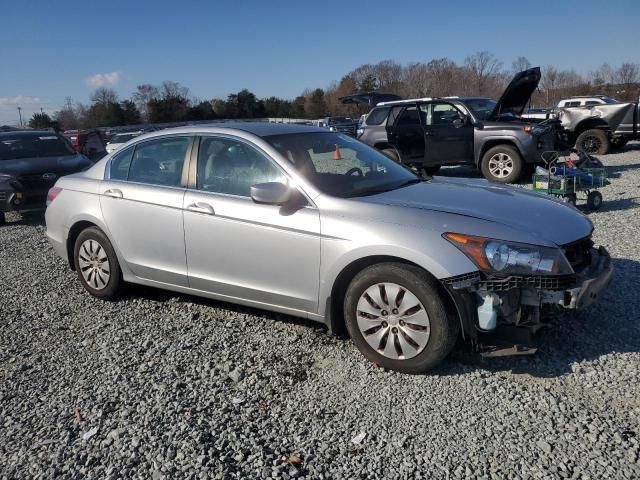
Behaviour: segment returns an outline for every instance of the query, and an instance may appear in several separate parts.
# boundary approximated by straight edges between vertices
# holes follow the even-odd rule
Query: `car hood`
[[[24,175],[30,175],[44,173],[52,173],[59,176],[77,172],[85,169],[93,165],[93,162],[81,154],[74,155],[47,157],[39,157],[25,158],[10,160],[0,160],[0,173],[3,173],[15,176]]]
[[[515,75],[505,90],[488,118],[493,120],[497,119],[502,115],[511,113],[515,116],[520,116],[523,112],[531,97],[540,82],[541,76],[540,67],[535,67],[520,72]]]
[[[545,242],[560,245],[567,244],[590,235],[593,229],[591,221],[575,208],[549,196],[532,192],[523,188],[506,186],[478,179],[449,179],[435,178],[429,181],[368,197],[360,197],[364,201],[379,204],[442,212],[470,217],[502,225],[525,232],[530,236]]]

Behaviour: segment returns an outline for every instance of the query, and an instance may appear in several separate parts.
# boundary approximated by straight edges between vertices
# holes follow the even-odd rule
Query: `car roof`
[[[438,100],[458,100],[462,102],[472,100],[494,100],[488,97],[477,97],[455,96],[447,96],[443,97],[425,97],[385,102],[381,102],[376,105],[378,107],[391,106],[407,104],[418,102],[422,102]]]
[[[262,122],[228,122],[224,123],[201,124],[194,126],[189,126],[170,128],[160,130],[152,132],[144,136],[147,138],[164,135],[172,133],[194,133],[203,132],[220,133],[221,130],[240,131],[252,134],[261,137],[284,134],[307,133],[328,133],[327,129],[307,125],[293,124],[286,124]]]
[[[58,135],[58,133],[50,130],[17,130],[15,131],[0,131],[0,137],[7,137],[26,136],[24,137],[33,136],[47,136]]]

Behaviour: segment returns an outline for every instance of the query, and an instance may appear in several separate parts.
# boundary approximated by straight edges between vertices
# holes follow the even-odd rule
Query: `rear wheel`
[[[93,296],[103,299],[111,299],[117,296],[123,284],[121,270],[114,249],[104,233],[96,227],[91,227],[82,231],[76,239],[74,249],[74,263],[80,281],[85,289]]]
[[[481,163],[481,169],[483,176],[489,180],[504,183],[512,183],[517,181],[521,176],[523,169],[523,161],[517,149],[509,145],[499,145],[489,149],[482,158]]]
[[[607,134],[604,130],[598,129],[591,129],[585,131],[578,136],[576,140],[576,148],[590,154],[603,155],[608,153],[611,147],[611,143]]]
[[[399,263],[382,263],[365,268],[352,280],[345,295],[344,308],[347,329],[354,342],[365,357],[379,366],[405,373],[422,373],[438,365],[450,352],[456,341],[459,329],[459,322],[447,313],[444,302],[436,283],[427,273],[416,267]]]
[[[388,157],[396,162],[401,163],[400,158],[398,153],[395,149],[391,148],[386,148],[381,150],[381,154],[382,153]]]

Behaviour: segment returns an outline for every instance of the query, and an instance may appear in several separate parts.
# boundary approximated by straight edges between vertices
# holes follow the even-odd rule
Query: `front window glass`
[[[49,134],[45,133],[41,134],[33,134],[5,135],[0,136],[0,160],[8,160],[38,157],[51,157],[75,155],[76,153],[71,146],[65,139],[54,133]]]
[[[370,195],[399,188],[423,181],[409,170],[395,162],[378,151],[347,135],[327,132],[328,133],[305,133],[268,136],[264,138],[296,167],[298,171],[319,190],[330,195],[341,197],[352,197]]]
[[[475,117],[479,120],[487,120],[491,114],[494,110],[497,103],[495,100],[482,98],[476,99],[469,99],[465,101],[466,106],[473,112]]]
[[[169,137],[148,141],[137,145],[132,159],[128,177],[129,181],[168,186],[180,186],[184,161],[190,139],[186,137]]]
[[[448,103],[430,103],[426,104],[420,105],[420,112],[424,119],[424,123],[429,126],[452,126],[455,120],[462,120],[463,116],[461,111],[453,105]]]
[[[243,142],[223,137],[202,137],[198,154],[197,189],[218,193],[248,197],[250,196],[250,189],[252,185],[269,182],[281,182],[286,183],[286,178],[280,170],[267,157],[257,150]]]

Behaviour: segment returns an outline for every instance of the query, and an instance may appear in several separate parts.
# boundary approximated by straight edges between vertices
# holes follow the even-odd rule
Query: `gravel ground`
[[[640,226],[640,143],[634,143],[624,152],[603,157],[613,176],[613,185],[603,190],[605,202],[601,211],[590,214],[596,226],[595,241],[609,248],[616,266],[615,282],[599,303],[580,313],[570,313],[554,318],[540,337],[541,348],[537,356],[484,360],[459,347],[438,371],[420,377],[382,371],[367,363],[349,341],[328,337],[320,326],[285,316],[144,288],[133,288],[125,298],[110,304],[91,298],[48,245],[41,220],[12,216],[0,232],[0,479],[11,478],[359,478],[640,478],[640,459],[640,269],[637,236]],[[442,169],[445,175],[468,175],[466,169]]]

